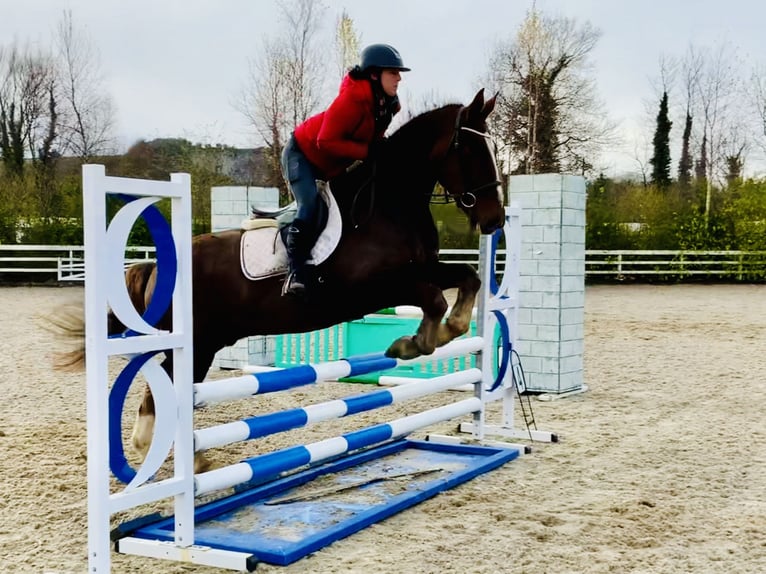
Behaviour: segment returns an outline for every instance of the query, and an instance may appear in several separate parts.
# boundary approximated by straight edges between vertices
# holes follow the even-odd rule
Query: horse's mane
[[[450,103],[437,108],[425,111],[407,121],[389,136],[389,141],[394,145],[399,145],[401,141],[406,142],[418,141],[423,134],[433,138],[436,128],[444,129],[443,116],[463,106],[458,103]],[[449,128],[451,131],[452,127],[450,124]]]

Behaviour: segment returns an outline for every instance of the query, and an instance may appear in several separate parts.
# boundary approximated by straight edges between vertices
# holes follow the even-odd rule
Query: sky
[[[104,86],[115,102],[118,138],[123,149],[137,140],[161,137],[184,137],[197,143],[219,143],[251,148],[261,144],[234,103],[246,82],[248,63],[259,50],[264,38],[273,37],[281,25],[276,0],[0,0],[0,47],[16,41],[47,47],[64,10],[71,10],[75,25],[99,52]],[[536,0],[537,9],[546,14],[563,16],[596,26],[602,35],[591,57],[598,96],[607,115],[616,125],[619,139],[597,163],[607,174],[620,175],[638,170],[637,157],[644,157],[656,106],[660,56],[682,56],[692,44],[699,47],[731,43],[745,62],[766,64],[763,24],[766,20],[766,1],[750,0]],[[330,41],[338,17],[344,9],[352,19],[363,45],[380,41],[394,45],[412,71],[404,75],[399,94],[406,106],[434,98],[467,103],[481,85],[477,82],[486,70],[489,55],[498,41],[511,41],[533,2],[529,0],[323,0],[327,8],[324,33]]]

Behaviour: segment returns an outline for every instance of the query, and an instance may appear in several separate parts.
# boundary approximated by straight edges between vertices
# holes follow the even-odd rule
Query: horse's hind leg
[[[145,385],[143,397],[135,420],[131,439],[133,447],[140,457],[140,461],[144,460],[152,442],[156,417],[154,400],[148,385]],[[194,381],[203,380],[212,361],[214,354],[200,352],[195,354]],[[209,469],[211,464],[202,453],[195,453],[194,472],[199,473]],[[162,363],[162,367],[172,379],[172,353],[167,353],[166,358]]]
[[[144,386],[143,397],[138,410],[134,424],[131,439],[133,447],[138,454],[142,463],[147,454],[151,444],[155,425],[155,409],[154,400],[148,385]]]

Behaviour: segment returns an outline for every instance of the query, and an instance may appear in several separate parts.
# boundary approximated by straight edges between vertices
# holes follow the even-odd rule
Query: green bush
[[[73,219],[49,217],[47,218],[35,218],[22,227],[21,243],[33,245],[83,245],[84,240],[82,219]]]

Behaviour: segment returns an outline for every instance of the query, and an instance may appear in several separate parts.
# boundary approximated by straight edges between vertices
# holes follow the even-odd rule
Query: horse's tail
[[[75,348],[70,350],[56,353],[53,366],[58,370],[69,371],[81,371],[85,365],[85,331],[84,308],[81,306],[62,309],[58,314],[51,318],[51,323],[56,329],[58,334],[66,339],[75,341]],[[147,287],[150,283],[155,267],[154,262],[141,262],[128,268],[125,273],[126,286],[130,298],[136,310],[141,314],[145,312],[147,303]],[[107,329],[109,335],[117,334],[127,329],[109,309],[107,319]]]

